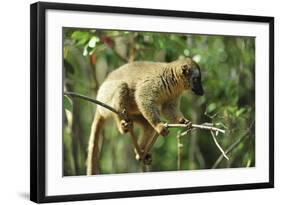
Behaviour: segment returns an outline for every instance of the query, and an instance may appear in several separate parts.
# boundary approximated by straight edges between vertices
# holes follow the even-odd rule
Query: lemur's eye
[[[182,67],[182,73],[185,74],[189,74],[189,72],[188,65],[182,65],[181,69]]]

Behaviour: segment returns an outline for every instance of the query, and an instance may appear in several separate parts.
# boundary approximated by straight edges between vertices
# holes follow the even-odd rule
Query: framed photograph
[[[38,203],[80,200],[87,200],[218,191],[269,188],[274,187],[274,17],[223,14],[89,5],[39,2],[31,5],[31,81],[30,194],[31,200]]]

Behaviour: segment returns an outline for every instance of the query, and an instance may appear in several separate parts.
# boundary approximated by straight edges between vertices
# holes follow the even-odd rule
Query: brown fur
[[[97,100],[107,104],[119,111],[126,110],[135,123],[139,124],[142,129],[142,133],[140,137],[140,146],[142,150],[145,147],[149,138],[154,135],[155,131],[164,136],[168,134],[168,130],[164,125],[160,118],[160,112],[164,115],[170,123],[184,123],[188,121],[184,117],[178,109],[178,103],[180,94],[185,90],[190,89],[190,83],[187,76],[190,71],[195,68],[199,68],[197,64],[189,58],[168,63],[144,62],[135,62],[124,65],[110,73],[107,78],[100,87],[97,96]],[[94,120],[91,135],[92,143],[89,143],[89,150],[92,149],[98,148],[99,131],[102,123],[97,122],[97,120],[103,122],[109,118],[114,117],[116,121],[118,129],[122,134],[128,131],[123,127],[126,126],[126,122],[104,107],[98,106],[96,112],[96,116]],[[98,172],[89,168],[88,169],[87,174],[95,174]],[[95,157],[88,155],[88,167],[89,165],[89,161]],[[98,155],[98,151],[92,153]]]

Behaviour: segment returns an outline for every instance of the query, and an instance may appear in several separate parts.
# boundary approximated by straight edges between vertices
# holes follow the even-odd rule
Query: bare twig
[[[66,92],[63,94],[67,95],[80,98],[91,102],[99,105],[104,107],[117,114],[118,115],[122,114],[121,113],[117,111],[117,110],[110,106],[97,100],[91,98],[74,92]]]
[[[226,131],[215,127],[204,125],[202,125],[192,124],[192,128],[196,128],[209,130],[223,133],[224,135],[225,132]]]
[[[220,132],[224,134],[225,132],[226,131],[212,126],[209,126],[209,123],[208,125],[205,123],[201,124],[203,125],[193,124],[192,123],[191,128],[195,128],[204,129],[212,131]],[[166,127],[169,128],[186,128],[191,126],[187,124],[170,124],[166,123]]]
[[[227,155],[226,155],[224,151],[219,144],[216,139],[216,137],[213,131],[211,131],[211,134],[214,141],[216,145],[221,152],[224,158],[225,157],[228,161],[229,159]]]
[[[177,136],[177,170],[181,170],[182,168],[181,164],[182,166],[181,160],[182,162],[182,155],[183,145],[181,141],[181,136],[182,138],[180,131],[178,131]]]
[[[224,134],[225,132],[226,131],[215,127],[214,128],[212,123],[204,123],[200,125],[196,124],[190,124],[192,125],[184,124],[170,124],[166,123],[166,127],[169,128],[189,128],[185,131],[180,133],[179,135],[180,137],[186,135],[192,131],[192,130],[197,128],[200,129],[210,130],[212,137],[216,145],[220,151],[222,153],[221,158],[225,157],[228,161],[229,160],[228,155],[227,157],[226,153],[219,144],[216,139],[216,135],[217,136],[219,132]],[[178,140],[178,136],[177,134],[177,138]]]
[[[241,141],[242,142],[245,138],[246,140],[246,138],[251,130],[252,126],[254,125],[254,121],[253,121],[248,128],[245,133],[232,144],[226,149],[225,153],[227,154],[229,153],[239,145]],[[213,165],[212,168],[213,169],[214,169],[219,165],[223,158],[223,157],[222,153],[220,156]]]
[[[129,38],[130,44],[129,54],[127,58],[128,60],[128,62],[133,62],[135,58],[136,53],[135,38],[136,33],[131,33]]]

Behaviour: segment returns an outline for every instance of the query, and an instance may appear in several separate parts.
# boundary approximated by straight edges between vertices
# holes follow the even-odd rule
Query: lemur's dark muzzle
[[[197,84],[192,86],[192,91],[197,95],[202,96],[204,93],[203,87],[202,87],[201,83],[199,83]]]

